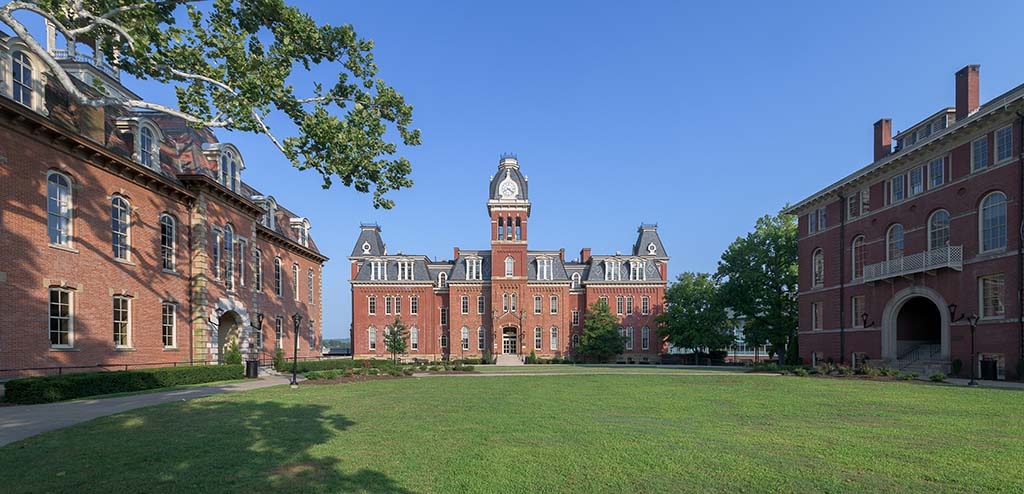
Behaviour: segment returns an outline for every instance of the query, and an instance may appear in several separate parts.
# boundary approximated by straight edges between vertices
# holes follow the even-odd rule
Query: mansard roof
[[[591,258],[589,271],[584,279],[589,282],[605,282],[605,277],[606,265],[605,260],[618,260],[622,261],[619,267],[619,279],[614,282],[616,283],[628,282],[636,284],[637,280],[629,280],[629,261],[634,260],[645,261],[645,271],[646,277],[645,281],[649,282],[654,281],[663,281],[661,277],[660,272],[654,262],[650,262],[651,258],[615,255],[616,256],[604,256],[596,255]]]
[[[490,180],[489,200],[493,201],[514,203],[518,201],[528,201],[528,181],[524,174],[520,170],[517,159],[513,154],[504,154],[500,160],[497,173]],[[501,185],[507,181],[514,183],[517,189],[517,194],[512,198],[502,196]]]
[[[632,252],[634,256],[644,256],[660,258],[669,258],[657,232],[657,224],[642,224],[638,229],[638,237],[636,243],[634,244]]]
[[[491,279],[491,273],[492,257],[490,251],[461,251],[458,258],[454,261],[454,264],[449,274],[449,281],[481,281],[479,280],[467,280],[467,259],[473,257],[477,257],[481,258],[481,280],[487,280]]]
[[[361,231],[354,246],[350,257],[382,256],[386,254],[386,246],[383,241],[381,235],[381,228],[376,223],[365,223],[360,226]]]
[[[527,261],[528,259],[527,274],[527,280],[538,280],[538,271],[539,269],[538,258],[548,258],[553,260],[552,269],[552,276],[551,280],[541,280],[544,281],[568,281],[569,277],[559,253],[555,252],[551,253],[539,252],[532,253],[528,252]]]
[[[430,282],[435,281],[436,275],[432,277],[431,272],[428,268],[428,258],[421,256],[397,255],[393,256],[388,256],[380,259],[386,263],[386,271],[387,275],[385,280],[371,280],[371,262],[363,262],[355,278],[358,281],[381,281],[392,282],[399,281],[403,283]],[[398,280],[398,263],[401,261],[407,261],[411,259],[414,263],[412,280]]]

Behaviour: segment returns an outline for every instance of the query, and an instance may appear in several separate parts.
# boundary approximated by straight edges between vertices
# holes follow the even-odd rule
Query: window
[[[605,270],[605,281],[617,281],[621,280],[621,274],[622,262],[617,260],[604,260]]]
[[[1003,303],[1003,299],[1005,284],[1005,279],[1003,274],[984,276],[979,279],[982,312],[981,316],[986,318],[995,317],[1000,317],[1005,315],[1005,307]]]
[[[131,346],[131,333],[130,298],[122,296],[113,296],[113,338],[115,347],[122,348],[126,348]]]
[[[812,330],[822,330],[823,307],[821,302],[814,302],[811,304],[812,314]]]
[[[918,168],[915,168],[910,171],[910,179],[909,196],[912,197],[923,193],[924,189],[924,170],[923,166]]]
[[[812,258],[812,270],[813,276],[812,283],[813,287],[818,288],[823,286],[824,278],[824,271],[825,267],[823,251],[820,248],[814,251]]]
[[[381,260],[374,260],[370,261],[370,265],[371,271],[370,276],[371,280],[387,280],[387,261]]]
[[[368,315],[376,315],[377,297],[375,296],[368,296]]]
[[[580,322],[580,315],[579,310],[572,310],[571,313],[571,322],[572,326],[579,326]]]
[[[864,236],[859,236],[854,239],[851,247],[852,267],[852,276],[854,280],[864,278],[865,253]]]
[[[33,98],[33,79],[31,59],[24,53],[20,51],[15,51],[12,55],[12,98],[17,102],[23,105],[31,108],[33,105],[32,96]]]
[[[275,342],[278,348],[283,348],[283,317],[275,317]]]
[[[642,350],[649,350],[650,335],[650,329],[646,326],[642,328]]]
[[[485,350],[485,330],[483,327],[479,327],[477,332],[478,340],[478,350]]]
[[[551,280],[553,268],[552,267],[553,262],[552,259],[546,258],[537,258],[538,274],[538,280]]]
[[[414,295],[410,297],[410,314],[413,315],[418,315],[418,296]]]
[[[417,327],[413,326],[410,330],[410,348],[415,351],[418,350],[419,331]]]
[[[870,189],[865,187],[860,193],[861,209],[860,213],[865,214],[870,211]]]
[[[571,284],[570,288],[573,289],[579,289],[581,286],[581,275],[578,273],[573,273],[571,277]]]
[[[503,305],[503,312],[505,313],[509,312],[509,300],[508,295],[507,293],[502,295]]]
[[[478,258],[467,258],[467,280],[482,280],[482,259]]]
[[[254,276],[255,290],[262,293],[263,274],[262,263],[262,251],[258,248],[254,250],[254,254],[255,270]]]
[[[645,280],[645,263],[642,261],[634,261],[629,261],[629,279],[632,281],[640,281]]]
[[[440,316],[439,321],[442,326],[446,326],[448,323],[448,308],[446,307],[441,307],[440,310]]]
[[[511,312],[516,312],[517,310],[517,294],[513,293],[510,296],[510,308]]]
[[[817,220],[817,231],[824,231],[827,225],[826,216],[826,207],[822,207],[818,209]]]
[[[221,153],[220,166],[220,183],[234,192],[238,192],[240,182],[239,173],[240,169],[237,157],[234,152],[228,150]]]
[[[449,344],[449,337],[447,333],[448,332],[443,332],[440,336],[440,342],[441,348],[446,349],[448,348]]]
[[[299,272],[298,265],[293,263],[292,276],[292,284],[293,296],[294,300],[298,301],[300,297],[299,296],[299,281],[298,283]]]
[[[73,347],[73,315],[72,292],[61,288],[50,288],[49,293],[49,318],[48,322],[50,343],[51,347],[60,348],[69,348]]]
[[[558,328],[553,326],[550,330],[549,347],[550,350],[554,351],[558,350]]]
[[[461,313],[465,315],[469,315],[469,298],[466,294],[461,297]]]
[[[538,295],[537,295],[535,296],[534,297],[534,315],[538,315],[542,313],[542,297]]]
[[[650,315],[650,300],[648,296],[642,296],[641,299],[641,315]]]
[[[626,301],[626,314],[628,315],[632,315],[634,311],[634,300],[632,296],[626,298],[625,303]]]
[[[308,303],[313,305],[314,301],[314,274],[311,268],[307,272],[307,278],[308,290],[307,294],[308,298]]]
[[[130,239],[130,207],[128,201],[124,198],[120,196],[114,196],[111,202],[112,249],[115,259],[129,261]]]
[[[904,230],[901,224],[894,224],[889,228],[886,239],[887,251],[887,260],[897,259],[903,257],[904,249]]]
[[[414,279],[413,271],[414,263],[413,261],[397,261],[398,272],[397,279],[402,280],[409,281]]]
[[[600,302],[601,302],[607,306],[608,304],[608,297],[606,296],[603,296],[599,297]]]
[[[981,251],[986,252],[1005,248],[1007,241],[1007,225],[1006,196],[1001,192],[992,192],[982,201],[981,210]]]
[[[47,177],[47,210],[49,243],[53,245],[70,246],[71,242],[71,215],[72,207],[71,182],[65,175],[55,172],[50,172]]]
[[[468,327],[463,326],[461,330],[461,346],[462,350],[469,350],[470,346],[469,335],[469,331]]]
[[[986,136],[972,142],[971,151],[971,155],[972,171],[976,171],[988,167],[989,163],[989,154],[988,137]]]
[[[616,296],[616,314],[621,316],[624,312],[624,300],[622,296],[618,296],[617,298]]]
[[[580,335],[578,334],[573,334],[571,338],[571,342],[572,346],[574,349],[579,346],[580,342]]]
[[[162,305],[162,332],[161,332],[163,347],[170,348],[176,347],[176,304],[165,301]]]
[[[316,345],[316,341],[315,326],[312,320],[309,322],[308,333],[308,341],[310,350],[314,349]],[[262,347],[262,343],[260,339],[260,347]]]
[[[995,135],[996,143],[996,162],[999,163],[1011,159],[1012,155],[1012,127],[1009,126],[997,131]]]
[[[551,296],[549,301],[550,305],[550,313],[553,314],[558,314],[558,310],[559,300],[557,296]]]
[[[377,332],[375,327],[370,326],[368,330],[368,349],[372,351],[377,349]]]
[[[485,312],[486,307],[485,296],[480,294],[477,298],[477,313],[480,314],[484,314]]]
[[[626,350],[633,350],[634,342],[634,332],[632,327],[626,327],[626,341],[625,346]]]
[[[931,215],[928,221],[928,247],[930,251],[948,246],[950,235],[950,216],[948,212],[944,210],[938,210]]]
[[[859,193],[855,193],[847,198],[847,217],[852,219],[858,217],[860,213],[860,202]]]
[[[155,146],[155,140],[153,131],[149,126],[143,125],[140,128],[139,148],[138,155],[141,164],[148,167],[153,167],[159,163],[158,159],[154,160],[158,155]]]
[[[944,157],[940,157],[931,160],[928,165],[929,189],[933,189],[941,186],[944,182]]]
[[[389,316],[392,312],[392,297],[390,296],[386,296],[384,297],[385,305],[385,314]]]
[[[900,174],[899,176],[893,177],[890,182],[891,188],[891,203],[895,203],[901,201],[905,198],[905,190],[904,186],[905,176]]]
[[[232,227],[229,225],[224,227],[223,243],[224,279],[228,290],[234,290],[234,239]]]
[[[514,276],[514,268],[515,260],[509,255],[505,260],[505,276],[510,277]]]
[[[238,239],[236,247],[237,271],[239,285],[243,287],[246,285],[245,280],[245,253],[247,249],[247,242],[243,239]]]
[[[851,297],[851,308],[852,328],[864,328],[864,320],[862,315],[866,313],[865,296],[863,295],[859,295]]]
[[[394,314],[399,315],[397,314],[401,314],[402,306],[402,297],[400,296],[395,296],[394,298],[393,296],[394,306]]]
[[[808,233],[811,234],[815,233],[818,229],[818,210],[813,210],[808,215]]]
[[[540,327],[536,327],[534,333],[534,350],[542,350],[542,330]]]
[[[280,258],[275,258],[274,263],[274,288],[276,296],[281,296],[283,292],[282,279],[282,266]]]
[[[504,218],[499,216],[498,220],[497,239],[500,240],[504,240],[505,238]]]
[[[443,289],[447,288],[447,274],[442,272],[438,274],[438,287],[439,289]]]

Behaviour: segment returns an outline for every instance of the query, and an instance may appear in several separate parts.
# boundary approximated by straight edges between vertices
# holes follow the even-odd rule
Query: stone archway
[[[913,320],[918,313],[925,318],[924,324],[934,325],[937,311],[938,337],[941,347],[939,357],[943,360],[950,360],[950,317],[946,300],[935,290],[921,286],[913,286],[897,292],[886,305],[882,317],[882,358],[889,360],[898,359],[900,350],[901,316],[902,315],[903,338],[913,338],[915,331],[934,335],[934,328],[916,328],[912,326],[920,321]],[[935,337],[928,335],[928,340]],[[934,308],[928,306],[933,304]],[[907,311],[902,310],[906,307]]]
[[[242,318],[236,311],[227,311],[219,317],[217,338],[218,352],[217,362],[223,364],[226,352],[230,347],[232,343],[240,343],[239,339],[241,335],[242,323]]]

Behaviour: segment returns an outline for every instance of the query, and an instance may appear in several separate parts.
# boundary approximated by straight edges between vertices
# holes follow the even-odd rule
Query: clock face
[[[518,188],[514,181],[506,180],[501,184],[500,189],[500,193],[502,197],[511,198],[517,196]]]

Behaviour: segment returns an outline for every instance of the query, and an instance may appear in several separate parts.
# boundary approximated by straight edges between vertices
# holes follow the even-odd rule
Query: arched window
[[[298,265],[293,263],[292,276],[292,280],[293,296],[294,300],[299,301],[299,281],[298,283],[299,272]]]
[[[33,105],[33,92],[32,88],[33,84],[32,63],[30,58],[22,51],[17,51],[12,54],[12,99],[21,104],[31,108]]]
[[[258,292],[262,292],[263,271],[262,266],[262,252],[259,248],[255,248],[253,256],[255,265],[254,280],[255,287],[253,288]]]
[[[461,346],[462,350],[469,350],[469,328],[464,326],[463,326],[461,330]]]
[[[410,349],[417,352],[419,348],[418,344],[419,338],[419,331],[417,327],[413,326],[410,330]]]
[[[516,312],[517,308],[517,297],[516,293],[512,293],[510,296],[510,309],[512,312]]]
[[[176,223],[173,217],[167,214],[162,214],[159,219],[160,229],[160,253],[163,270],[174,271],[176,262],[175,255],[176,233]]]
[[[438,274],[438,288],[441,289],[447,288],[447,274],[443,272]]]
[[[114,196],[111,203],[112,248],[114,257],[121,260],[129,260],[130,242],[130,207],[128,202],[123,196]]]
[[[642,350],[648,350],[650,342],[650,329],[646,326],[642,328],[642,344],[641,346]]]
[[[53,245],[70,246],[72,238],[72,191],[70,178],[58,172],[50,172],[47,177],[47,210],[49,243]]]
[[[508,312],[509,310],[509,298],[507,293],[502,294],[503,306],[503,312]]]
[[[281,296],[283,291],[282,282],[282,266],[280,258],[275,258],[274,263],[274,283],[275,293],[277,296]]]
[[[865,256],[864,236],[860,235],[853,240],[851,250],[853,279],[858,279],[863,278],[864,274]]]
[[[886,236],[887,256],[887,260],[897,259],[903,257],[904,249],[904,230],[901,224],[894,224],[889,229]]]
[[[938,210],[931,215],[928,221],[928,246],[929,250],[933,250],[943,248],[949,246],[950,230],[950,216],[948,212],[944,210]]]
[[[140,128],[139,153],[139,159],[141,164],[148,167],[152,167],[160,161],[154,158],[158,156],[155,146],[156,142],[153,131],[148,125],[142,125]]]
[[[514,274],[514,266],[515,262],[512,256],[508,256],[505,260],[505,277],[512,277]]]
[[[571,342],[572,346],[574,349],[579,346],[580,342],[580,335],[578,334],[573,334],[571,338]]]
[[[813,287],[822,287],[824,280],[824,271],[825,265],[823,252],[820,248],[815,250],[812,256],[812,270],[813,276],[812,283]]]
[[[511,216],[506,219],[506,240],[512,240],[513,238],[513,221],[511,217]]]
[[[307,299],[309,304],[314,304],[314,274],[312,269],[310,268],[307,273],[308,295]]]
[[[558,327],[551,327],[550,331],[549,348],[551,350],[558,350]]]
[[[377,332],[375,326],[370,326],[368,329],[368,349],[372,351],[376,350],[377,346]]]
[[[542,350],[542,327],[535,327],[534,338],[534,350]]]
[[[581,285],[581,277],[580,273],[573,273],[571,277],[571,288],[574,289],[579,289]]]
[[[505,238],[504,221],[504,217],[499,217],[498,220],[498,240],[504,240]]]
[[[985,252],[1005,248],[1007,241],[1007,225],[1006,196],[1001,192],[993,192],[984,198],[981,205],[980,212],[981,238],[981,251]]]
[[[516,218],[515,227],[515,237],[518,241],[522,239],[521,218]]]
[[[234,263],[234,242],[233,229],[230,225],[224,226],[223,249],[223,269],[225,278],[225,282],[228,290],[234,290],[234,273],[233,269]]]
[[[483,327],[479,327],[477,332],[478,334],[478,350],[485,350],[485,330]]]

